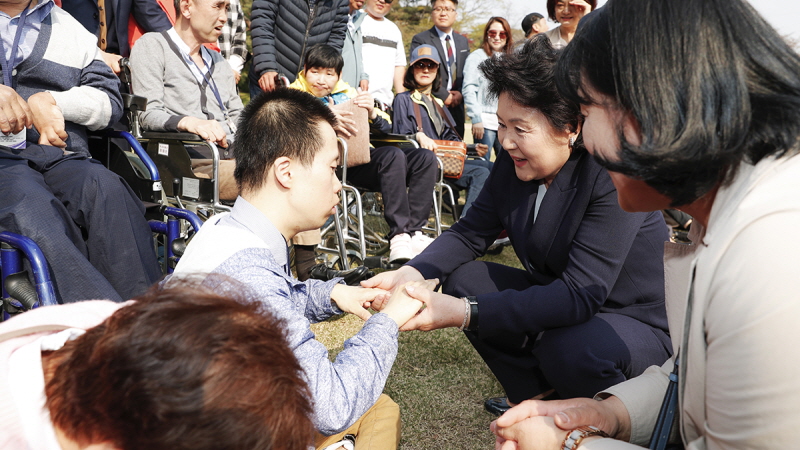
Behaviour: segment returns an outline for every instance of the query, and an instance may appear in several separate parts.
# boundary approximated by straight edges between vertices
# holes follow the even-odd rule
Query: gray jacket
[[[341,51],[346,32],[349,9],[348,0],[254,0],[251,15],[251,30],[253,54],[251,76],[255,81],[266,72],[273,71],[284,75],[292,82],[301,69],[304,55],[308,48],[315,44],[325,43]]]
[[[357,88],[361,80],[369,80],[369,76],[364,69],[362,59],[362,34],[360,26],[367,14],[363,11],[356,11],[354,19],[351,26],[349,20],[342,50],[342,55],[344,62],[341,79],[348,83],[352,88]]]

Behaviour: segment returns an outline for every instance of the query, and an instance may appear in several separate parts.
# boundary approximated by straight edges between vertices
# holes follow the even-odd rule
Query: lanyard
[[[2,58],[0,58],[0,63],[2,63],[2,68],[4,80],[4,85],[15,89],[13,82],[12,73],[16,66],[16,56],[23,28],[28,14],[31,1],[30,0],[21,14],[20,14],[14,39],[12,45],[10,58],[6,59],[5,53],[6,54],[3,41],[0,37],[0,53],[2,53]]]
[[[228,118],[228,113],[221,98],[218,88],[216,83],[210,75],[210,68],[205,74],[197,65],[190,56],[189,60],[198,70],[209,87],[214,95],[222,112],[226,119]],[[203,47],[201,47],[201,58],[202,56]]]
[[[181,60],[190,72],[192,72],[191,68],[188,63],[190,63],[196,68],[213,93],[226,120],[228,120],[228,112],[223,103],[217,86],[210,74],[211,70],[210,66],[207,73],[204,74],[191,57],[183,53],[178,47],[167,32],[165,31],[161,33],[166,39],[171,49]],[[203,96],[206,93],[202,84],[203,83],[197,82]],[[209,115],[209,119],[214,118],[206,111],[203,112]],[[202,56],[203,46],[200,51]]]

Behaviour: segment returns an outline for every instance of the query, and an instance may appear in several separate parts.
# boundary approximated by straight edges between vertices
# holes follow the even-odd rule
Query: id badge
[[[13,134],[8,134],[0,133],[0,145],[8,147],[15,149],[22,149],[26,148],[26,143],[27,129],[23,127],[23,129],[19,133]]]

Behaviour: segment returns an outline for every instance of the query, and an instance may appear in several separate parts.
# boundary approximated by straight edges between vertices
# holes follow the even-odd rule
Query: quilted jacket
[[[349,9],[348,0],[254,0],[251,17],[251,29],[253,53],[251,76],[255,79],[260,78],[263,73],[270,71],[278,72],[287,77],[291,83],[302,69],[303,55],[314,44],[325,43],[341,51],[346,32]]]

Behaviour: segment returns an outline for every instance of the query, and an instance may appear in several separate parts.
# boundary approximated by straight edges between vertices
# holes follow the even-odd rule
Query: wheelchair
[[[363,265],[371,269],[393,270],[399,268],[399,264],[390,264],[388,260],[389,242],[387,238],[390,229],[384,218],[384,211],[381,193],[375,192],[367,192],[350,183],[347,176],[348,146],[344,139],[339,138],[340,158],[339,170],[342,187],[339,204],[336,211],[321,229],[322,241],[317,249],[321,257],[329,267],[344,270]],[[440,169],[433,193],[433,214],[432,223],[422,229],[437,236],[447,227],[442,220],[443,195],[447,192],[452,205],[454,201],[453,189],[444,182],[443,173]],[[371,134],[370,141],[374,147],[391,146],[402,148],[409,146],[419,147],[413,135],[381,134]],[[439,159],[439,168],[443,164]]]
[[[31,238],[14,233],[5,231],[0,233],[0,293],[1,320],[6,320],[15,315],[37,307],[58,304],[54,286],[50,277],[49,266],[43,253],[39,247]],[[189,211],[162,205],[159,210],[166,220],[156,220],[152,219],[148,221],[151,230],[155,235],[154,243],[157,247],[157,254],[161,255],[162,272],[171,274],[186,246],[185,226],[188,225],[195,233],[203,223],[196,215]],[[30,268],[30,275],[25,268],[25,260]]]

